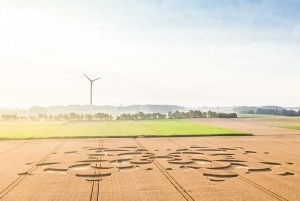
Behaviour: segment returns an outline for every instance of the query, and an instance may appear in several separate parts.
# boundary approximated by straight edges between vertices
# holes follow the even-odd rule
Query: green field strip
[[[213,135],[211,136],[224,135],[250,135],[246,133],[234,130],[205,125],[183,120],[142,120],[140,121],[116,121],[94,122],[70,122],[67,124],[63,123],[57,124],[53,124],[51,121],[48,126],[47,122],[35,123],[28,122],[20,124],[16,123],[15,125],[12,123],[7,124],[3,123],[0,126],[0,139],[28,139],[51,138],[71,138],[94,137],[138,137],[142,136],[149,137],[154,137],[194,136],[206,136]]]

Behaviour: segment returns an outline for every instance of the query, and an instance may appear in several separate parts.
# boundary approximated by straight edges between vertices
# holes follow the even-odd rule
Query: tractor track
[[[1,199],[10,192],[19,184],[29,175],[36,170],[39,166],[35,165],[38,164],[43,163],[51,157],[52,153],[53,153],[59,150],[67,141],[68,140],[65,140],[57,146],[52,150],[44,157],[37,163],[32,167],[26,171],[27,174],[19,176],[19,177],[10,184],[4,189],[0,192],[0,199]]]
[[[169,181],[175,188],[185,199],[185,200],[190,201],[194,201],[193,197],[181,186],[177,182],[165,169],[161,166],[159,162],[155,161],[153,162],[160,171]],[[140,148],[145,149],[147,149],[137,140],[139,139],[135,139],[136,142]]]
[[[258,184],[240,175],[237,176],[239,177],[236,177],[243,181],[247,183],[261,191],[269,195],[278,200],[283,201],[287,201],[289,200],[273,192]],[[169,139],[167,140],[183,148],[186,147],[184,146],[179,143],[172,141],[174,140]],[[235,174],[233,172],[229,170],[224,170],[227,172],[231,174]],[[221,166],[221,165],[214,161],[211,161],[216,165]],[[212,143],[206,141],[206,143],[207,143],[214,145]]]
[[[92,185],[92,187],[90,195],[90,201],[97,201],[99,200],[100,188],[100,182],[101,178],[98,179],[100,180],[96,180],[98,181],[93,180]],[[99,140],[99,149],[102,148],[103,148],[103,140]],[[101,175],[101,170],[95,170],[94,175]],[[97,160],[101,160],[102,158],[102,156],[97,156]],[[99,162],[99,166],[101,167],[101,162]],[[96,166],[98,165],[97,163]]]

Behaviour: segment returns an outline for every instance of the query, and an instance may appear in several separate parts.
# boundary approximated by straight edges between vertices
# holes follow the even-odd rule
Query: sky
[[[43,0],[0,0],[0,108],[25,108],[37,105],[41,106],[89,104],[89,82],[82,74],[86,74],[92,78],[101,77],[94,85],[93,104],[98,105],[169,104],[174,104],[189,107],[213,106],[262,105],[300,106],[300,103],[300,20],[300,0],[146,0],[61,0],[57,1]]]

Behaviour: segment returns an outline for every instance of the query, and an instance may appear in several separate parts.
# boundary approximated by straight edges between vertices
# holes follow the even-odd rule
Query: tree
[[[283,109],[281,113],[282,116],[287,116],[288,111],[285,109]]]
[[[16,114],[11,114],[13,115],[1,115],[1,118],[5,121],[16,121],[18,118]]]
[[[94,118],[94,116],[90,114],[85,114],[85,120],[92,121]]]
[[[69,114],[70,121],[71,120],[76,120],[76,115],[77,117],[76,113],[73,112]]]
[[[62,114],[62,119],[66,121],[70,120],[70,118],[68,114],[64,114],[63,116]]]
[[[29,118],[31,121],[35,121],[37,119],[36,116],[29,116]]]
[[[146,114],[146,119],[148,120],[152,119],[152,115],[149,113]]]
[[[228,113],[230,114],[224,113],[219,113],[218,116],[218,118],[237,118],[237,114],[235,113]]]
[[[38,114],[37,119],[38,120],[47,120],[48,118],[49,117],[45,114]]]
[[[104,113],[98,113],[94,115],[94,118],[98,120],[111,120],[112,118],[112,116]]]
[[[287,115],[288,116],[297,116],[298,114],[296,111],[292,110],[288,110]]]
[[[137,113],[139,114],[139,119],[143,119],[142,120],[146,119],[146,114],[145,114],[142,112]]]

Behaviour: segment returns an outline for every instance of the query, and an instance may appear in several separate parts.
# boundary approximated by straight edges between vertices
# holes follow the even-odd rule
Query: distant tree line
[[[13,121],[18,119],[18,116],[15,114],[11,114],[13,115],[1,115],[2,120],[7,121]]]
[[[15,114],[9,115],[1,115],[1,119],[5,121],[15,121],[19,120],[24,121],[28,120],[33,121],[79,121],[83,121],[102,120],[112,120],[113,118],[112,116],[104,113],[98,113],[94,115],[90,114],[82,114],[71,113],[67,114],[49,115],[44,114],[32,115],[31,115],[27,117],[25,116],[19,116]]]
[[[129,114],[127,114],[125,113],[118,116],[117,116],[116,120],[145,120],[162,119],[166,119],[167,115],[166,114],[156,113],[148,113],[138,112],[140,113],[132,114],[127,113]]]
[[[282,110],[274,109],[268,109],[258,108],[255,110],[245,110],[240,113],[249,114],[266,114],[273,115],[290,116],[300,116],[300,110],[299,108],[298,112],[294,110],[280,109]]]
[[[218,113],[210,111],[206,112],[202,112],[199,110],[191,110],[187,112],[174,111],[176,112],[168,112],[168,114],[154,113],[145,113],[141,112],[134,114],[127,114],[125,113],[120,115],[115,119],[120,120],[144,120],[163,119],[167,119],[165,118],[172,119],[180,119],[199,118],[237,118],[237,114],[235,113]]]
[[[211,111],[206,112],[202,112],[199,110],[191,110],[187,112],[182,112],[176,111],[173,113],[169,112],[168,114],[168,118],[171,119],[180,119],[197,118],[237,118],[237,114],[235,113],[219,113]]]
[[[134,114],[125,113],[120,115],[116,117],[116,120],[144,120],[167,119],[178,119],[201,118],[237,118],[237,113],[218,113],[210,111],[206,112],[202,112],[199,110],[191,110],[187,112],[174,111],[176,112],[169,112],[168,114],[154,113],[145,113],[141,112]],[[113,116],[108,114],[102,113],[98,113],[94,115],[90,114],[78,114],[73,112],[68,114],[62,114],[52,115],[42,114],[27,116],[19,116],[15,114],[9,115],[1,115],[1,119],[5,121],[15,121],[19,120],[24,121],[28,120],[33,121],[81,121],[104,120],[113,120]]]
[[[218,113],[218,118],[237,118],[237,113]]]

